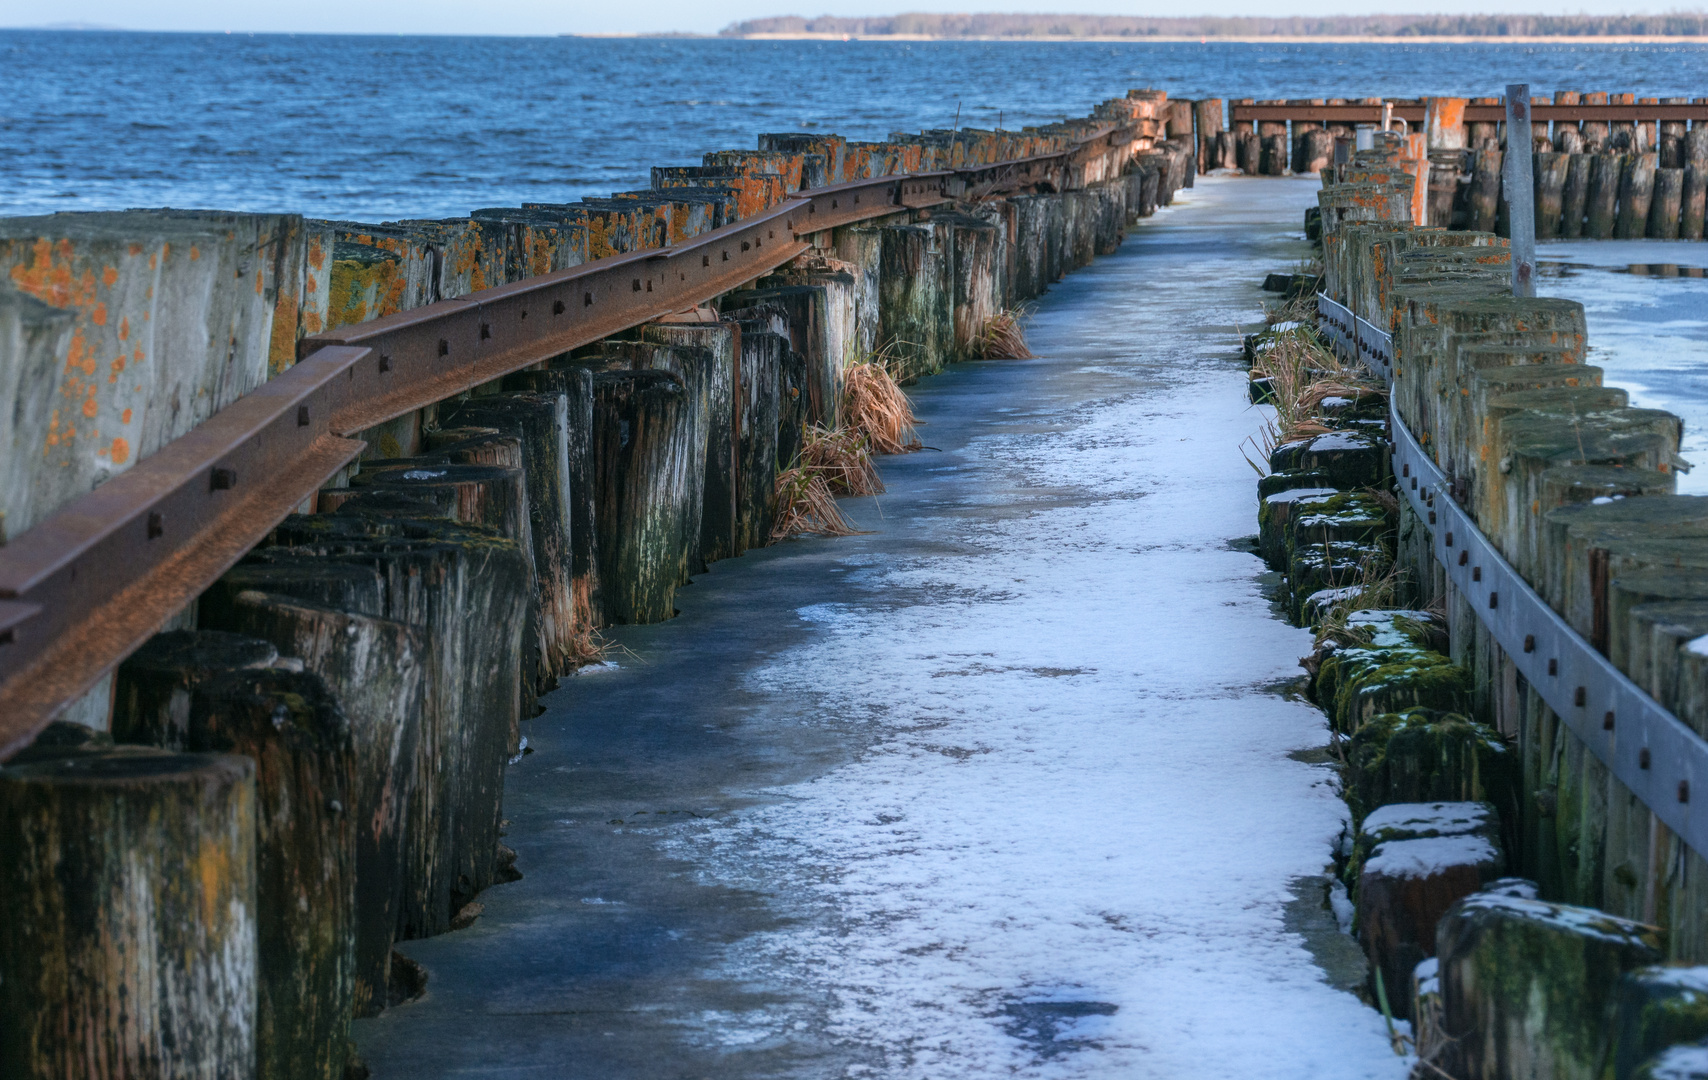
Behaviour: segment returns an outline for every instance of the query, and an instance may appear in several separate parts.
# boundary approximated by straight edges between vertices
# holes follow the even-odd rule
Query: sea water
[[[1161,87],[1176,97],[1287,98],[1500,94],[1505,83],[1527,81],[1538,95],[1560,88],[1693,97],[1708,87],[1708,46],[1629,45],[854,42],[0,31],[0,215],[163,206],[287,212],[363,221],[461,216],[474,208],[565,201],[647,187],[652,165],[696,164],[707,150],[754,147],[757,132],[821,131],[872,141],[923,128],[1016,128],[1085,115],[1094,103],[1137,87]]]

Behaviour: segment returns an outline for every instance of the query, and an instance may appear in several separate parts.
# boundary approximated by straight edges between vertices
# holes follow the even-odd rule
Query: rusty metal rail
[[[1588,105],[1532,104],[1532,122],[1575,122],[1708,121],[1708,103],[1688,104],[1622,104]],[[1297,121],[1352,123],[1381,123],[1385,104],[1305,105],[1236,103],[1229,106],[1230,121],[1234,123],[1266,121],[1274,122]],[[1463,109],[1463,122],[1505,122],[1505,104],[1483,105],[1467,103]],[[1391,102],[1391,115],[1416,128],[1426,121],[1426,106],[1419,102]]]
[[[0,760],[7,759],[264,538],[273,527],[362,451],[361,431],[611,334],[711,300],[782,265],[809,248],[814,233],[978,193],[1048,185],[1061,189],[1072,166],[1115,145],[1129,129],[1106,123],[1063,152],[952,170],[894,175],[812,189],[752,217],[673,246],[604,259],[307,338],[300,343],[299,362],[132,468],[65,506],[0,549]]]

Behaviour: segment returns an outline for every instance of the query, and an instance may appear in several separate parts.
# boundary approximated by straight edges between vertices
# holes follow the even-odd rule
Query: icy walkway
[[[963,365],[914,389],[930,451],[883,463],[890,495],[848,507],[872,536],[790,543],[723,564],[680,594],[678,620],[617,635],[629,651],[616,670],[570,680],[526,730],[536,751],[510,774],[507,831],[526,879],[484,894],[485,914],[471,930],[404,947],[433,973],[427,997],[358,1027],[361,1046],[379,1080],[453,1076],[617,1078],[905,1077],[932,1080],[1009,1076],[1242,1080],[1403,1076],[1378,1015],[1332,984],[1323,966],[1348,948],[1321,907],[1321,875],[1344,814],[1312,752],[1327,739],[1320,713],[1281,694],[1309,637],[1275,619],[1261,591],[1262,564],[1238,541],[1254,532],[1254,477],[1238,450],[1260,420],[1246,405],[1234,326],[1259,312],[1258,275],[1299,257],[1298,223],[1315,181],[1209,180],[1042,300],[1029,333],[1038,361]]]

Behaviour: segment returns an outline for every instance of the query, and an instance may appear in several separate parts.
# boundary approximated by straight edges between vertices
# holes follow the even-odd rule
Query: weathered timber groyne
[[[1311,693],[1328,715],[1353,817],[1339,860],[1371,971],[1370,999],[1413,1025],[1420,1074],[1461,1077],[1698,1075],[1662,1069],[1668,1047],[1708,1037],[1698,1000],[1708,959],[1708,878],[1700,802],[1708,723],[1703,716],[1703,500],[1674,494],[1680,421],[1665,411],[1633,408],[1587,359],[1585,313],[1576,302],[1514,295],[1510,248],[1494,233],[1417,226],[1400,138],[1377,135],[1373,147],[1323,171],[1323,294],[1249,342],[1253,398],[1276,405],[1275,439],[1260,488],[1261,551],[1286,578],[1288,611],[1317,631],[1317,651],[1305,660]],[[1698,1050],[1676,1049],[1675,1066]]]
[[[0,365],[11,393],[0,466],[0,738],[8,852],[0,899],[16,916],[0,940],[0,1070],[7,1075],[344,1076],[352,1021],[420,992],[420,979],[391,943],[456,930],[480,916],[480,892],[524,872],[502,840],[504,767],[523,753],[537,695],[596,654],[599,627],[669,619],[675,590],[710,564],[772,541],[780,472],[799,462],[810,434],[841,429],[845,372],[874,364],[904,383],[990,352],[993,329],[1063,276],[1120,245],[1126,227],[1193,182],[1192,132],[1160,91],[1132,91],[1081,120],[1020,132],[953,130],[863,144],[831,135],[762,134],[755,151],[713,151],[700,166],[654,169],[652,189],[577,203],[477,209],[464,219],[363,224],[205,210],[72,214],[0,221]]]

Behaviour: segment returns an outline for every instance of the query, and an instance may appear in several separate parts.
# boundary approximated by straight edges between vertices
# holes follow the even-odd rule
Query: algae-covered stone
[[[1284,572],[1288,569],[1289,547],[1287,540],[1287,524],[1302,506],[1326,500],[1339,493],[1337,489],[1327,486],[1300,486],[1278,489],[1262,495],[1259,510],[1259,534],[1260,550],[1265,560],[1273,569]]]
[[[1350,735],[1377,716],[1415,707],[1455,712],[1467,711],[1473,686],[1471,673],[1441,653],[1417,649],[1346,650],[1338,655],[1331,698],[1320,698],[1329,709],[1332,723],[1339,732]]]
[[[1651,966],[1627,972],[1617,990],[1617,1023],[1613,1061],[1613,1080],[1631,1080],[1641,1067],[1674,1045],[1708,1038],[1708,967]]]
[[[1439,655],[1445,651],[1445,635],[1437,632],[1432,618],[1427,612],[1389,609],[1359,609],[1348,614],[1343,629],[1321,644],[1313,669],[1316,677],[1311,690],[1315,700],[1331,713],[1340,682],[1363,670],[1390,662],[1389,656],[1408,656]]]
[[[1335,491],[1327,482],[1327,474],[1320,470],[1287,470],[1262,476],[1258,482],[1258,495],[1261,500],[1278,493],[1301,488],[1313,488],[1325,493]]]
[[[1371,494],[1364,492],[1344,492],[1327,498],[1297,505],[1286,526],[1288,548],[1290,552],[1299,546],[1333,542],[1371,544],[1382,540],[1392,529],[1392,523],[1383,504]]]
[[[1377,435],[1363,431],[1333,431],[1281,444],[1270,455],[1271,472],[1293,469],[1320,469],[1328,475],[1331,486],[1346,489],[1377,486],[1389,477],[1388,445]]]
[[[1513,1080],[1546,1077],[1556,1080],[1600,1080],[1611,1059],[1617,987],[1624,972],[1657,962],[1663,953],[1660,930],[1593,910],[1486,891],[1471,895],[1453,907],[1441,921],[1437,935],[1443,1030],[1449,1050],[1438,1064],[1451,1075],[1482,1080]]]
[[[1472,801],[1492,803],[1508,820],[1515,816],[1515,758],[1494,730],[1459,713],[1416,707],[1375,717],[1354,732],[1348,742],[1346,793],[1356,820],[1366,817],[1376,808],[1396,803]]]
[[[1321,590],[1345,588],[1382,575],[1391,563],[1391,555],[1381,543],[1353,541],[1315,541],[1291,546],[1287,563],[1294,618],[1303,625],[1307,614],[1306,599]]]

